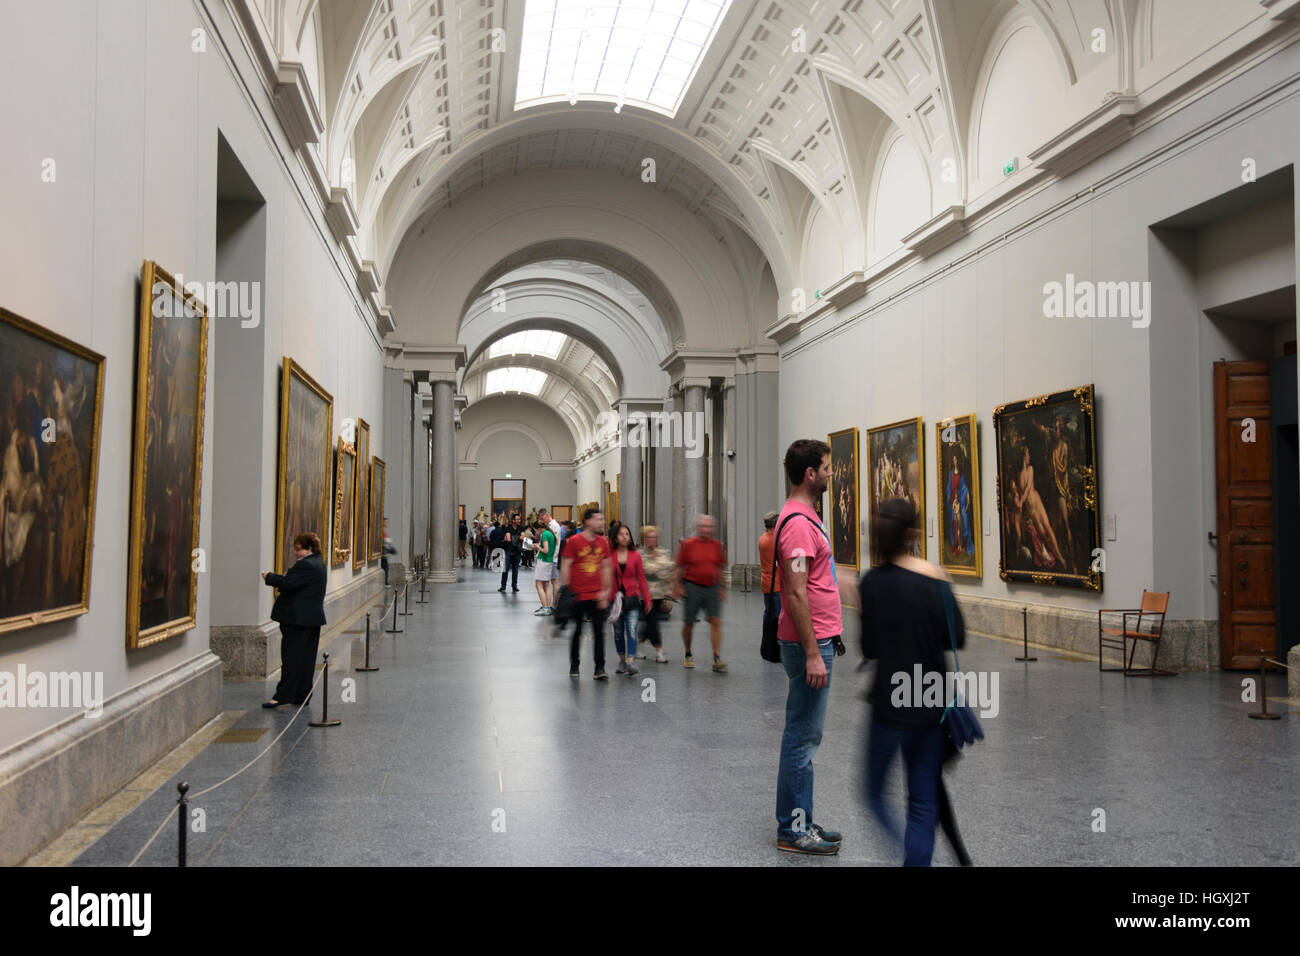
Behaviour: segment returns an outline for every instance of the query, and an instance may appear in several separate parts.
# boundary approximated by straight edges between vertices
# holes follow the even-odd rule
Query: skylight
[[[507,335],[493,344],[488,351],[488,357],[513,354],[529,354],[542,355],[552,359],[557,359],[567,338],[563,333],[549,330],[526,330]]]
[[[487,373],[484,392],[488,394],[500,392],[520,392],[533,395],[539,394],[547,380],[547,374],[539,370],[516,366],[492,370]]]
[[[557,101],[598,100],[617,104],[630,103],[674,116],[732,0],[526,0],[515,109]]]

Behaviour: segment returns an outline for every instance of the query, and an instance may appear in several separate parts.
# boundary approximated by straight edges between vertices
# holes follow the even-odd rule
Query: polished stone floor
[[[836,662],[823,746],[816,758],[816,820],[845,833],[839,857],[815,860],[775,849],[774,788],[786,684],[782,670],[758,657],[760,595],[734,593],[724,607],[726,675],[710,671],[705,627],[697,626],[698,669],[683,669],[678,620],[669,625],[666,666],[645,661],[635,681],[612,673],[618,659],[607,639],[610,681],[593,682],[589,637],[580,681],[568,678],[568,641],[553,639],[550,622],[532,615],[537,603],[529,574],[520,574],[520,593],[498,594],[496,576],[462,567],[460,584],[441,586],[374,649],[378,673],[330,672],[330,713],[344,721],[338,728],[313,729],[302,715],[270,752],[245,773],[199,800],[205,831],[189,834],[190,865],[498,865],[715,864],[804,866],[891,865],[901,860],[864,810],[856,789],[867,725],[862,690],[868,675],[855,669],[854,622],[846,622],[850,654]],[[1300,864],[1300,714],[1282,702],[1279,722],[1247,720],[1240,674],[1202,673],[1150,681],[1097,672],[1095,663],[1040,648],[1036,664],[1015,663],[1018,645],[973,635],[962,657],[963,668],[999,674],[999,713],[984,720],[987,738],[946,774],[963,833],[976,865]],[[177,779],[199,791],[245,764],[285,727],[292,713],[260,709],[274,683],[227,683],[223,707],[244,712],[235,729],[265,730],[258,741],[212,744],[76,858],[79,865],[125,865],[135,856],[174,804]],[[177,836],[173,819],[141,859],[141,865],[174,865]],[[356,679],[356,703],[340,703],[340,678]],[[894,767],[894,812],[903,814],[901,773]],[[951,866],[955,857],[940,837],[934,863]],[[1105,810],[1105,832],[1093,831],[1096,809]]]

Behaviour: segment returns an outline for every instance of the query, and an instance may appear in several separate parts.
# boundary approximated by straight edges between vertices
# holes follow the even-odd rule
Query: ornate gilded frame
[[[355,495],[355,471],[356,451],[355,446],[339,436],[337,440],[335,471],[335,496],[332,538],[331,567],[345,566],[351,553],[352,539],[352,523]]]
[[[369,448],[369,424],[359,416],[356,420],[355,437],[355,458],[352,568],[354,572],[363,568],[367,561],[368,553],[369,513],[369,499],[371,484]],[[366,480],[365,495],[361,493],[361,478],[364,473]]]
[[[326,404],[326,427],[324,431],[324,457],[320,464],[324,475],[330,475],[333,431],[333,400],[331,395],[291,357],[284,356],[282,362],[280,397],[280,416],[275,543],[275,570],[279,573],[286,571],[284,549],[281,545],[284,537],[288,503],[287,497],[288,458],[290,420],[289,415],[291,379],[295,377]],[[323,522],[328,522],[330,517],[329,482],[327,478],[319,505],[319,512]],[[322,531],[328,531],[322,523]]]
[[[918,520],[920,552],[919,557],[925,559],[927,551],[927,534],[925,496],[925,462],[923,417],[917,417],[867,429],[868,482],[867,499],[867,510],[869,515],[873,515],[878,504],[875,500],[875,460],[872,454],[871,437],[876,434],[905,427],[914,427],[916,435],[916,449],[918,465],[917,514]],[[870,558],[872,566],[880,564],[872,546]]]
[[[830,494],[829,507],[831,527],[832,559],[842,567],[859,567],[861,562],[860,539],[860,524],[861,516],[858,430],[855,426],[828,434],[827,444],[832,450],[832,479],[828,490]],[[837,492],[833,477],[835,459],[834,450],[836,439],[840,439],[852,435],[852,467],[855,485],[854,491],[855,513],[852,523],[853,537],[853,551],[854,561],[850,563],[838,561],[834,553],[834,545],[836,534],[836,517],[835,496]]]
[[[378,561],[382,554],[383,524],[383,513],[385,498],[384,480],[386,473],[386,465],[383,459],[377,456],[372,456],[370,470],[369,549],[368,558],[370,562]]]
[[[184,616],[141,630],[140,623],[145,510],[145,459],[149,441],[149,403],[155,383],[155,370],[151,368],[153,353],[152,347],[154,288],[164,284],[176,298],[195,313],[200,325],[198,337],[198,372],[193,462],[194,490],[190,507],[191,540],[195,548],[199,547],[206,398],[206,373],[209,317],[205,305],[178,285],[174,277],[155,262],[147,260],[143,263],[137,336],[132,478],[128,560],[126,646],[130,650],[148,646],[194,629],[198,586],[192,564],[188,611]]]
[[[79,603],[14,615],[0,619],[0,634],[11,632],[46,623],[78,616],[88,612],[91,579],[96,498],[105,370],[105,357],[55,332],[0,307],[0,323],[54,347],[68,352],[95,365],[94,406],[92,413],[91,442],[89,457],[85,536],[82,560],[82,585]]]
[[[952,575],[982,579],[982,528],[978,423],[975,414],[971,413],[960,417],[944,419],[936,423],[935,430],[937,513],[938,526],[936,530],[939,563]],[[948,427],[959,429],[966,425],[970,438],[969,447],[965,448],[971,471],[971,510],[972,534],[974,542],[974,567],[970,568],[944,561],[944,523],[947,519],[946,506],[946,492],[947,470],[944,466],[944,451],[947,446],[958,442],[946,442],[943,436]]]
[[[1093,383],[995,407],[993,414],[997,450],[997,495],[1000,535],[999,574],[1003,581],[1024,581],[1036,584],[1074,587],[1098,591],[1103,591],[1103,575],[1096,557],[1101,549],[1095,414],[1095,391]],[[1085,462],[1079,466],[1082,501],[1088,515],[1090,552],[1093,557],[1087,574],[1075,574],[1008,570],[1006,566],[1006,525],[1003,481],[1004,459],[1003,455],[1004,429],[1012,417],[1033,408],[1048,407],[1054,405],[1076,405],[1086,425],[1083,431]]]

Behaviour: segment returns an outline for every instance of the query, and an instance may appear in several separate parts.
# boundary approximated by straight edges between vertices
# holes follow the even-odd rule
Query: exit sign
[[[1003,165],[1003,172],[1004,176],[1008,176],[1014,173],[1018,170],[1018,157],[1012,157]]]

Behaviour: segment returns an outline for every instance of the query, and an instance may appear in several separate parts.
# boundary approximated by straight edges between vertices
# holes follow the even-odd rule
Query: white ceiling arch
[[[500,420],[483,427],[469,443],[461,460],[465,462],[477,462],[481,446],[491,437],[502,432],[516,432],[524,435],[536,445],[539,455],[539,462],[551,462],[557,460],[543,435],[538,431],[525,423],[511,420]]]

